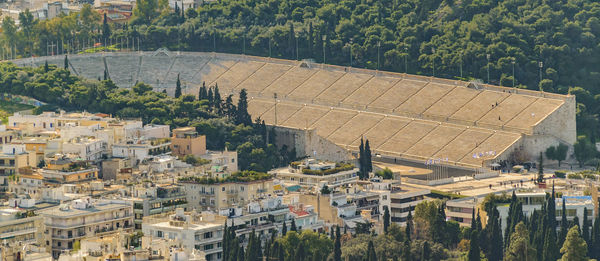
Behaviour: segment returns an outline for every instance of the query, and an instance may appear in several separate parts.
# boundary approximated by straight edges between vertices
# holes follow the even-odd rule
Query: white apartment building
[[[132,203],[120,200],[93,200],[89,198],[75,200],[69,203],[63,204],[61,206],[43,210],[38,213],[44,218],[46,240],[45,244],[48,251],[51,251],[54,258],[58,258],[63,251],[69,251],[73,248],[73,244],[77,241],[83,238],[96,236],[109,235],[121,231],[133,231],[133,212]]]
[[[156,155],[161,155],[167,153],[170,149],[171,141],[167,138],[163,139],[137,140],[125,143],[116,144],[112,146],[112,156],[118,158],[132,158],[138,163],[144,160],[152,157]]]
[[[144,127],[139,130],[138,138],[154,139],[158,139],[169,138],[170,136],[170,126],[168,125],[163,125],[150,124],[143,126]]]
[[[145,236],[150,236],[154,238],[162,238],[180,241],[183,247],[189,249],[197,249],[205,252],[206,261],[218,260],[222,260],[222,242],[224,227],[226,221],[226,217],[217,215],[207,212],[200,214],[193,212],[185,213],[182,208],[177,208],[174,214],[162,214],[144,217],[143,221],[142,230]]]
[[[106,148],[103,141],[97,139],[84,137],[84,138],[77,137],[62,144],[62,152],[65,154],[77,154],[81,158],[88,161],[97,161],[101,160]]]
[[[237,151],[207,151],[207,153],[199,157],[210,161],[211,171],[212,172],[217,174],[221,173],[225,174],[228,173],[232,173],[238,171],[238,158]]]

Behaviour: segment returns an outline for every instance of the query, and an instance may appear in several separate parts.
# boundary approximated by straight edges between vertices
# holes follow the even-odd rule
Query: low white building
[[[300,162],[293,162],[290,166],[269,171],[269,173],[274,175],[279,180],[287,185],[299,185],[305,188],[321,188],[326,185],[331,189],[342,186],[356,184],[359,178],[358,175],[359,169],[350,164],[342,164],[331,162],[321,162],[314,159],[307,159]]]
[[[157,139],[168,138],[170,137],[170,126],[168,125],[163,125],[149,124],[144,126],[140,129],[139,134],[139,138],[143,137],[147,139],[151,139],[153,138]]]
[[[165,139],[138,140],[125,143],[118,144],[112,145],[112,156],[118,158],[132,158],[138,163],[144,160],[157,155],[161,155],[169,152],[171,143],[169,139]]]
[[[200,156],[201,159],[210,160],[211,172],[216,173],[232,173],[238,171],[238,158],[237,151],[207,151],[207,153]]]

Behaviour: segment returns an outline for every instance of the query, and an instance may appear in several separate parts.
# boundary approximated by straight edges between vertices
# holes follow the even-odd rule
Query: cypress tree
[[[296,231],[297,233],[297,228],[295,223],[295,219],[292,219],[291,228],[290,230],[292,231]]]
[[[309,22],[308,37],[308,51],[309,57],[314,58],[313,48],[314,42],[313,35],[314,33],[312,21]]]
[[[64,69],[67,70],[69,69],[69,64],[68,57],[69,56],[65,55],[64,62]]]
[[[213,108],[214,106],[214,100],[213,89],[211,86],[208,90],[207,98],[208,102],[208,104],[209,108]]]
[[[413,260],[411,250],[411,245],[409,240],[405,240],[404,243],[402,250],[402,261],[411,261]]]
[[[383,227],[385,234],[386,232],[387,234],[390,223],[390,215],[389,210],[387,206],[384,206],[383,224]]]
[[[481,260],[480,255],[480,251],[478,235],[478,232],[479,231],[475,230],[471,232],[471,236],[469,249],[468,254],[468,261],[479,261]]]
[[[598,259],[600,258],[600,216],[596,216],[595,220],[593,224],[591,236],[591,241],[592,241],[589,253],[591,258]]]
[[[282,244],[279,244],[278,253],[278,260],[283,261],[284,261],[285,253],[285,251]]]
[[[430,252],[431,250],[428,242],[426,240],[423,244],[423,246],[421,256],[421,261],[426,261],[430,260]]]
[[[364,143],[362,136],[361,138],[361,142],[359,146],[359,161],[360,169],[359,178],[361,179],[365,179],[366,174],[366,170],[365,166],[366,166],[365,158],[365,154]]]
[[[370,240],[368,244],[367,253],[367,261],[377,261],[377,257],[376,254],[372,240]]]
[[[472,210],[471,228],[473,230],[477,228],[477,223],[475,213],[475,205]]]
[[[334,242],[334,261],[342,261],[341,252],[341,239],[340,230],[339,226],[336,226],[336,238]]]
[[[49,70],[49,66],[47,61],[46,59],[44,66],[44,72],[48,72]]]
[[[181,84],[179,74],[178,74],[176,83],[176,87],[174,95],[175,95],[175,98],[179,98],[182,94]]]
[[[588,212],[587,208],[584,208],[584,214],[582,228],[582,236],[588,245],[589,247],[592,243],[590,239],[590,226],[588,218]]]
[[[289,32],[288,43],[288,47],[289,57],[290,59],[294,59],[295,41],[295,33],[294,26],[293,22],[290,22],[289,25],[289,29],[288,34]]]
[[[555,230],[550,227],[548,227],[545,238],[543,248],[543,260],[557,260],[560,256],[559,252],[559,248],[556,244],[556,238],[555,233],[551,230]]]
[[[480,232],[481,230],[482,232],[482,224],[480,214],[481,213],[477,212],[476,223],[477,227],[476,225],[476,231]]]
[[[566,214],[566,208],[565,199],[563,196],[562,201],[562,208],[561,223],[559,235],[558,240],[558,245],[561,246],[563,245],[565,239],[568,232],[569,224]]]
[[[199,100],[205,100],[207,96],[206,85],[205,87],[205,82],[203,82],[201,87],[199,88],[198,99]]]
[[[221,103],[222,105],[222,99],[219,90],[218,85],[215,83],[214,91],[213,106],[214,107],[216,112],[220,114],[222,114]]]
[[[405,230],[406,239],[409,240],[411,240],[412,233],[414,226],[413,221],[412,212],[409,208],[409,214],[408,212],[407,218]]]
[[[106,13],[104,13],[103,18],[102,33],[103,39],[107,39],[109,38],[111,34],[110,27],[108,24],[107,20],[107,16]]]
[[[243,124],[247,126],[251,126],[251,118],[248,112],[248,108],[247,93],[246,89],[242,89],[240,92],[239,97],[236,114],[236,124]]]
[[[287,228],[285,220],[283,223],[282,231],[282,235],[285,236],[287,233]]]
[[[373,170],[372,165],[372,156],[370,146],[368,138],[365,143],[364,154],[365,152],[365,160],[367,171],[370,172]]]
[[[305,252],[303,241],[299,241],[294,257],[296,261],[302,261],[306,260],[306,250]]]

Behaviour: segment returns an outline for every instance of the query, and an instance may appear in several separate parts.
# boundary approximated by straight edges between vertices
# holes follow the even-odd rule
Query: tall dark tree
[[[336,226],[336,237],[334,243],[334,250],[333,257],[334,261],[342,261],[342,259],[341,254],[342,256],[341,247],[341,237],[340,230],[339,226]]]
[[[369,240],[367,251],[367,256],[366,260],[369,261],[378,261],[377,257],[373,243],[372,239],[370,242]]]
[[[182,94],[181,84],[180,80],[180,76],[178,73],[177,77],[175,93],[174,94],[175,98],[179,98]]]
[[[390,223],[390,215],[389,210],[387,206],[384,206],[383,224],[383,227],[385,234],[386,232],[387,234]]]
[[[292,219],[291,225],[291,229],[289,230],[294,231],[298,232],[297,231],[297,227],[296,226],[295,219]]]
[[[588,209],[586,208],[584,208],[584,214],[582,228],[582,236],[583,238],[590,247],[592,244],[590,236],[590,222],[588,218]]]
[[[219,89],[217,84],[215,84],[214,90],[213,103],[212,101],[214,109],[217,113],[222,114],[221,103],[222,105],[222,99],[220,94]]]
[[[404,241],[402,249],[402,255],[401,253],[402,259],[402,261],[412,261],[413,259],[411,249],[411,244],[409,240],[408,239]]]
[[[372,156],[370,146],[368,138],[365,143],[365,161],[367,169],[367,171],[371,172],[373,170],[372,165]]]
[[[238,124],[243,124],[249,126],[250,126],[251,122],[251,117],[248,112],[248,108],[247,93],[246,89],[242,89],[240,92],[238,102],[235,120],[237,125]]]
[[[207,97],[206,99],[208,100],[208,104],[211,109],[214,108],[214,98],[213,89],[211,86],[208,90]]]
[[[203,82],[201,87],[199,89],[198,100],[203,100],[207,99],[207,89],[205,83],[206,82]]]
[[[563,245],[565,239],[568,232],[569,226],[569,222],[567,218],[566,211],[566,207],[565,198],[563,197],[562,201],[561,222],[559,234],[558,239],[558,245],[561,246]]]
[[[285,220],[283,223],[282,230],[282,234],[284,237],[287,233],[287,228]]]
[[[480,255],[481,251],[479,246],[478,231],[474,229],[471,233],[469,249],[468,254],[468,261],[480,261],[481,259]]]
[[[46,74],[49,70],[49,66],[47,61],[46,59],[44,66],[44,72],[46,72]]]
[[[423,245],[421,253],[421,261],[429,261],[430,259],[430,257],[431,251],[429,243],[426,240],[423,244]]]
[[[65,55],[64,62],[64,69],[67,70],[69,69],[69,64],[68,57],[69,56]]]
[[[107,39],[110,37],[111,33],[110,27],[108,23],[107,15],[105,12],[103,15],[102,36],[103,39]]]
[[[600,258],[600,216],[596,215],[595,220],[593,224],[591,236],[591,247],[589,247],[589,253],[591,258],[598,259]]]
[[[408,213],[406,221],[405,234],[407,240],[411,240],[411,238],[414,228],[414,226],[412,212],[409,208],[409,213]]]
[[[295,49],[296,51],[295,45],[296,41],[295,40],[296,37],[294,28],[294,24],[291,22],[289,23],[288,40],[288,52],[289,56],[287,56],[291,59],[294,59],[295,57]]]

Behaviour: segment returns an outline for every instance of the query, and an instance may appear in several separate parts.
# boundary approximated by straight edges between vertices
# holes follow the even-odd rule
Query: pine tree
[[[478,232],[479,231],[475,230],[471,232],[471,236],[469,249],[468,254],[468,261],[479,261],[481,260],[480,255],[480,251],[478,235]]]
[[[383,224],[383,227],[385,234],[386,232],[387,234],[390,223],[390,215],[389,210],[387,206],[384,206]]]
[[[174,95],[175,95],[175,98],[179,98],[182,94],[181,84],[179,74],[178,74],[176,83],[176,87]]]
[[[529,234],[525,225],[522,221],[515,226],[515,231],[511,234],[510,239],[511,243],[507,249],[505,255],[505,261],[514,261],[535,260],[535,256],[536,250],[532,248],[532,246],[529,241]]]
[[[364,151],[365,155],[365,161],[367,169],[365,169],[369,172],[371,172],[373,170],[372,165],[372,154],[370,147],[369,140],[367,139],[365,143],[365,147]]]
[[[69,63],[67,55],[65,55],[64,62],[64,69],[67,70],[69,69]]]
[[[334,261],[342,261],[341,252],[341,239],[340,230],[339,226],[336,226],[336,237],[334,243]]]
[[[109,38],[111,34],[110,27],[107,20],[107,15],[105,12],[103,16],[102,34],[103,39],[107,39]]]
[[[580,235],[578,226],[573,226],[569,231],[567,235],[564,243],[559,253],[563,254],[561,261],[571,261],[588,260],[587,253],[587,246],[586,242],[582,239]]]
[[[251,125],[251,118],[248,112],[248,108],[247,93],[246,89],[242,89],[240,92],[239,97],[237,108],[236,117],[236,124],[243,124],[249,126]]]

